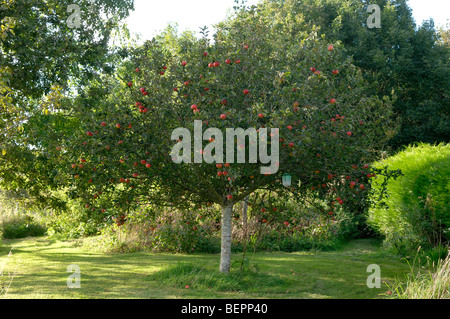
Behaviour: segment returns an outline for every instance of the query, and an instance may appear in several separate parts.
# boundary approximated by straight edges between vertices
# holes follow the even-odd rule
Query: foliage
[[[182,253],[202,252],[213,253],[220,251],[220,243],[216,241],[217,236],[216,219],[212,214],[212,210],[204,210],[197,212],[166,209],[162,211],[157,211],[161,208],[145,207],[147,208],[132,212],[126,215],[124,221],[111,223],[102,229],[100,236],[86,242],[88,246],[104,251],[123,252],[144,251]]]
[[[334,42],[340,41],[348,54],[353,57],[354,64],[364,70],[364,77],[372,85],[373,91],[381,97],[390,96],[394,102],[395,116],[401,125],[399,132],[391,140],[389,144],[397,148],[415,142],[449,142],[450,131],[448,107],[449,103],[448,88],[450,84],[450,68],[449,64],[450,48],[446,39],[445,30],[436,30],[432,20],[426,21],[420,26],[416,26],[410,8],[405,0],[376,0],[372,1],[348,0],[310,0],[292,1],[266,0],[260,5],[272,12],[273,22],[280,28],[288,26],[293,32],[304,32],[308,30],[316,30]],[[378,4],[381,10],[381,28],[368,28],[367,21],[370,14],[367,10],[368,4]]]
[[[264,192],[260,191],[250,198],[248,216],[244,233],[243,216],[239,214],[238,206],[235,207],[232,228],[232,252],[251,251],[283,251],[288,252],[314,250],[333,250],[339,247],[343,240],[355,237],[357,232],[353,214],[346,212],[342,207],[332,214],[322,214],[313,205],[307,206],[300,205],[293,200],[287,202],[264,196]],[[103,214],[106,225],[101,227],[100,235],[91,239],[84,240],[87,246],[101,251],[118,252],[150,251],[157,252],[188,253],[198,252],[213,253],[220,252],[220,207],[211,205],[203,207],[193,207],[189,210],[172,209],[155,206],[148,206],[129,212],[121,222],[117,222],[112,215],[108,217],[107,211]],[[72,228],[78,229],[78,223],[72,223]],[[264,205],[264,197],[271,205]]]
[[[447,248],[447,257],[436,262],[429,262],[427,268],[416,270],[414,264],[410,267],[411,271],[405,282],[397,279],[395,283],[389,286],[389,296],[394,299],[450,299],[450,255]]]
[[[322,213],[323,207],[327,206],[325,201],[317,199],[313,203],[299,202],[292,198],[288,200],[274,196],[269,193],[258,192],[249,199],[249,219],[245,227],[242,222],[242,217],[235,216],[233,223],[234,250],[245,250],[254,251],[265,250],[290,252],[295,251],[305,251],[313,249],[324,250],[336,249],[343,239],[353,238],[357,234],[354,215],[344,210],[343,206],[336,208],[334,212]]]
[[[1,0],[0,5],[0,176],[0,182],[3,188],[19,192],[25,189],[30,197],[44,206],[51,205],[60,209],[64,207],[64,203],[52,200],[51,191],[55,186],[56,169],[47,140],[55,139],[53,132],[56,128],[69,136],[77,122],[72,120],[69,125],[63,126],[57,115],[52,119],[51,113],[61,113],[64,106],[61,101],[64,96],[70,96],[88,80],[102,73],[110,74],[114,71],[115,57],[127,53],[111,45],[115,32],[120,32],[120,20],[126,17],[133,6],[133,0],[121,0],[105,1],[92,5],[91,1],[81,0],[74,3],[79,6],[81,15],[81,27],[72,29],[66,22],[71,13],[66,10],[75,1],[47,1]]]
[[[388,197],[371,207],[369,214],[369,222],[386,237],[386,242],[401,252],[415,251],[419,245],[430,247],[447,242],[450,238],[448,230],[450,226],[450,218],[448,207],[450,200],[450,144],[444,144],[434,145],[420,144],[410,146],[393,156],[373,165],[376,166],[388,165],[392,169],[402,169],[403,175],[395,180],[391,180],[386,184]],[[375,191],[382,187],[383,178],[372,182],[372,187]],[[371,196],[379,198],[376,192]]]
[[[41,236],[45,235],[47,229],[45,225],[34,217],[26,213],[6,214],[3,213],[1,217],[0,224],[0,232],[1,238],[5,239],[9,239],[30,237]]]
[[[47,229],[45,221],[40,214],[33,211],[28,207],[26,201],[18,201],[14,193],[2,191],[0,189],[0,238],[8,239],[29,237],[30,236],[41,236],[45,234]]]
[[[69,5],[74,4],[72,0],[57,1],[53,0],[47,1],[2,0],[0,7],[0,20],[2,24],[2,32],[5,36],[1,37],[0,47],[3,53],[0,60],[0,65],[10,68],[13,73],[9,83],[19,101],[21,95],[26,97],[37,98],[49,92],[51,87],[57,84],[62,85],[66,88],[67,81],[71,78],[83,82],[91,77],[99,69],[104,72],[111,71],[111,66],[107,64],[107,58],[110,53],[109,41],[120,20],[125,18],[133,7],[133,0],[122,0],[104,1],[95,5],[86,0],[74,1],[79,6],[81,15],[80,20],[81,24],[80,28],[72,27],[66,22],[71,14],[68,10]]]

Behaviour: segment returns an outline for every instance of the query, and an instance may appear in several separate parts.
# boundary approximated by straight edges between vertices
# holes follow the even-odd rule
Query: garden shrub
[[[3,239],[9,239],[24,238],[32,236],[33,237],[45,235],[47,229],[43,224],[37,221],[34,217],[27,214],[19,213],[21,214],[4,215],[2,216],[1,227],[0,233],[1,233]]]
[[[384,185],[382,175],[372,181],[373,194],[371,195],[375,201],[384,186],[387,190],[387,195],[380,203],[372,205],[369,211],[368,223],[383,235],[387,244],[392,247],[398,252],[406,254],[416,250],[421,245],[424,249],[444,244],[450,239],[450,144],[441,144],[433,146],[426,144],[412,145],[393,156],[377,163],[373,166],[380,167],[388,165],[389,169],[401,169],[403,175],[393,180],[391,179]]]
[[[220,252],[220,238],[214,235],[217,233],[216,222],[216,217],[211,209],[195,210],[197,211],[185,210],[165,209],[152,206],[148,206],[132,212],[128,213],[124,224],[110,223],[101,230],[101,236],[86,241],[87,245],[95,246],[104,251],[124,252],[145,251],[180,253],[202,252],[211,253],[215,253]]]
[[[64,198],[67,202],[67,209],[63,210],[53,210],[46,215],[45,219],[48,226],[48,235],[60,239],[74,239],[82,237],[86,237],[100,234],[101,226],[108,220],[109,216],[105,214],[102,216],[97,214],[93,214],[93,212],[82,208],[79,200]]]
[[[103,251],[118,252],[149,251],[177,253],[220,253],[221,249],[220,236],[220,210],[218,206],[212,206],[194,207],[186,210],[162,208],[157,206],[149,205],[126,214],[126,220],[123,224],[117,224],[110,218],[106,220],[110,223],[102,228],[100,236],[85,240],[86,244]],[[311,207],[297,204],[292,200],[282,202],[272,201],[265,211],[261,213],[261,203],[250,204],[248,211],[247,236],[244,235],[241,212],[238,205],[234,213],[232,236],[233,240],[232,246],[233,252],[254,251],[282,251],[289,252],[315,249],[322,250],[336,249],[342,240],[352,236],[355,227],[354,215],[341,208],[336,210],[332,215],[321,213]]]

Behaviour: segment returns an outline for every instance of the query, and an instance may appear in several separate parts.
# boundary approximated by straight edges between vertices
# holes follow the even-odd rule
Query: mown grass
[[[218,271],[220,255],[216,254],[164,254],[142,253],[114,254],[91,252],[75,241],[60,242],[46,237],[9,240],[4,240],[0,250],[0,265],[4,265],[4,276],[16,269],[16,273],[5,297],[15,299],[50,298],[129,299],[169,299],[173,298],[192,299],[227,298],[232,299],[265,298],[269,299],[310,298],[347,298],[351,299],[382,298],[388,287],[384,282],[381,288],[369,289],[366,284],[368,266],[373,263],[380,265],[382,281],[393,283],[396,277],[403,278],[409,271],[409,267],[398,258],[383,251],[379,243],[373,240],[360,240],[349,243],[338,251],[324,252],[271,253],[263,252],[248,256],[249,260],[242,272],[240,268],[241,254],[234,254],[232,271],[228,276]],[[81,289],[68,289],[67,284],[68,273],[66,268],[72,264],[78,265],[81,270]],[[7,256],[13,246],[12,256]]]

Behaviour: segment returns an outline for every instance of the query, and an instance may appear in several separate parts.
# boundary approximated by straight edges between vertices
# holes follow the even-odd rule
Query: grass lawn
[[[0,269],[4,266],[0,283],[8,283],[12,273],[16,272],[7,294],[0,297],[19,299],[83,298],[96,299],[120,298],[147,299],[156,298],[161,299],[180,298],[184,299],[209,298],[245,299],[250,298],[284,299],[295,298],[356,298],[360,299],[383,298],[383,293],[388,290],[384,281],[391,282],[397,277],[402,277],[410,271],[408,265],[401,262],[400,258],[386,253],[375,240],[358,240],[350,242],[337,251],[284,253],[264,252],[249,255],[251,269],[240,273],[239,266],[243,254],[234,254],[232,271],[228,276],[218,272],[220,255],[196,254],[163,254],[143,253],[109,254],[90,251],[75,242],[61,242],[45,237],[14,240],[4,240],[0,248]],[[369,264],[378,264],[381,269],[382,284],[380,289],[369,289],[365,283],[369,275],[366,271]],[[67,267],[73,263],[81,268],[81,289],[71,289],[67,288]],[[12,255],[7,257],[12,246]]]

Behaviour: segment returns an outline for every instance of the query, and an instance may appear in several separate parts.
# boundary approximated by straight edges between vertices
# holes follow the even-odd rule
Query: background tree
[[[59,113],[56,118],[62,115],[70,115],[70,110],[62,109],[61,100],[64,95],[71,95],[87,81],[101,74],[113,73],[114,67],[114,56],[127,54],[122,50],[118,51],[111,43],[115,31],[119,30],[120,21],[125,18],[133,7],[133,0],[123,0],[103,1],[92,5],[90,1],[37,1],[7,0],[0,3],[0,93],[0,148],[2,153],[0,159],[0,183],[3,187],[11,189],[27,189],[30,194],[43,202],[49,195],[48,188],[55,186],[53,179],[56,175],[47,138],[56,137],[51,133],[62,121],[54,121],[50,113]],[[77,4],[80,9],[80,19],[81,25],[77,28],[68,24],[67,20],[73,12],[68,12],[68,5]],[[69,136],[71,131],[65,131]]]
[[[354,64],[364,70],[364,77],[373,85],[373,89],[379,97],[388,96],[394,100],[394,111],[401,124],[398,134],[389,142],[395,148],[415,142],[433,143],[438,142],[448,142],[450,137],[448,91],[450,75],[448,42],[441,40],[445,35],[445,31],[437,32],[432,21],[426,21],[420,26],[416,26],[410,8],[405,0],[381,0],[371,1],[349,0],[291,0],[285,1],[267,0],[261,5],[272,12],[274,19],[272,23],[290,25],[293,32],[304,32],[308,30],[315,30],[333,41],[341,41],[346,51],[353,58]],[[381,28],[368,28],[367,21],[369,14],[367,8],[369,4],[378,4],[381,9]]]

